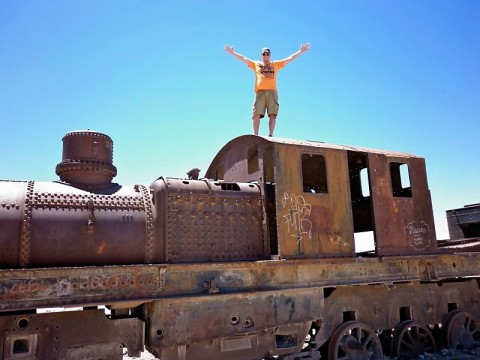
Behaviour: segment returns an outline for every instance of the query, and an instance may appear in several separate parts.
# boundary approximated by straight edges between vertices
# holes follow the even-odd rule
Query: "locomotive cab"
[[[265,231],[271,258],[300,258],[334,256],[376,255],[380,256],[423,252],[427,253],[436,249],[435,232],[430,194],[428,186],[424,159],[410,154],[334,145],[316,142],[244,135],[231,141],[215,156],[205,176],[217,180],[244,182],[257,182],[261,185],[265,206]]]

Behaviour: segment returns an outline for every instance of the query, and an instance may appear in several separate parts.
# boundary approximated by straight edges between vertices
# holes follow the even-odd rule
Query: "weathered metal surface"
[[[285,261],[271,261],[248,263],[224,264],[212,264],[207,267],[203,264],[176,266],[169,266],[165,272],[165,291],[185,291],[190,288],[199,290],[206,283],[214,282],[220,293],[234,291],[296,288],[315,286],[339,286],[351,284],[357,284],[412,281],[435,281],[462,276],[474,276],[480,274],[480,253],[473,254],[464,254],[433,256],[394,258],[353,258]]]
[[[215,177],[221,172],[225,180],[258,181],[264,185],[267,194],[265,179],[273,177],[272,182],[275,186],[276,214],[267,213],[270,234],[278,235],[277,250],[270,248],[270,253],[286,258],[298,258],[318,256],[342,256],[355,252],[354,231],[373,231],[377,246],[375,250],[378,255],[413,254],[420,252],[433,252],[436,248],[436,238],[424,160],[411,154],[284,139],[242,136],[227,144],[218,154],[207,171],[207,176]],[[310,189],[305,189],[306,180],[312,169],[302,167],[302,160],[305,155],[324,157],[324,179]],[[368,172],[368,187],[371,193],[363,197],[360,188],[361,183],[357,178],[364,167]],[[409,169],[407,184],[403,184],[400,168],[403,164]],[[272,228],[272,216],[276,218],[276,233]],[[268,160],[271,148],[273,161]]]
[[[451,251],[459,250],[465,252],[465,251],[480,252],[480,237],[475,237],[473,238],[469,238],[457,240],[444,240],[438,241],[437,246],[443,249],[448,249]]]
[[[213,297],[196,297],[169,299],[153,302],[147,306],[147,314],[151,317],[147,347],[158,356],[164,355],[163,351],[176,355],[185,345],[185,352],[190,347],[185,344],[192,344],[211,355],[213,351],[210,347],[213,340],[235,336],[248,342],[248,348],[252,347],[250,337],[275,324],[295,324],[291,311],[299,312],[301,320],[317,319],[319,332],[314,341],[319,346],[329,340],[338,325],[351,320],[360,321],[375,329],[391,329],[404,321],[413,319],[424,324],[439,324],[452,307],[468,310],[480,314],[479,289],[476,280],[462,283],[448,283],[441,285],[434,283],[403,283],[386,285],[382,284],[376,285],[338,287],[324,293],[320,288],[285,290],[250,293],[217,295]],[[243,357],[231,354],[235,359],[260,357],[265,354],[258,344],[255,356]],[[264,349],[276,349],[272,344],[272,337],[266,345]],[[202,324],[202,326],[187,326],[187,324]],[[327,294],[325,301],[322,294]]]
[[[423,159],[413,158],[394,158],[379,154],[369,154],[368,159],[371,176],[372,199],[375,224],[375,237],[377,245],[377,251],[378,255],[401,254],[410,254],[426,252],[430,252],[436,249],[436,238],[430,197]],[[408,165],[411,189],[405,189],[406,194],[394,194],[394,187],[392,183],[391,163],[403,163]]]
[[[244,136],[233,142],[235,146],[221,151],[212,164],[222,166],[225,180],[258,181],[258,184],[160,178],[150,186],[121,187],[108,194],[88,192],[67,185],[29,182],[16,199],[6,199],[1,204],[9,204],[0,209],[0,216],[6,215],[6,230],[0,239],[0,244],[13,249],[1,263],[2,267],[76,266],[201,261],[265,260],[272,256],[283,258],[301,258],[354,255],[354,229],[374,231],[378,255],[432,252],[436,247],[431,206],[423,159],[384,152],[361,152],[357,149],[307,142],[269,140],[258,137]],[[357,205],[358,194],[351,195],[358,187],[350,173],[359,170],[356,160],[369,169],[372,193],[363,207]],[[404,163],[410,168],[411,189],[397,189],[399,170],[391,164]],[[303,162],[305,157],[318,157],[322,163]],[[266,178],[273,180],[268,184],[264,183]],[[21,233],[15,231],[20,223]]]
[[[451,239],[458,239],[476,237],[480,237],[480,204],[470,204],[472,205],[467,205],[462,208],[448,210],[446,213],[449,232]]]
[[[242,149],[249,148],[257,144],[264,147],[275,146],[293,146],[301,148],[318,149],[327,149],[345,151],[354,151],[368,153],[374,153],[383,154],[394,157],[418,157],[413,154],[402,152],[375,149],[362,147],[348,146],[344,146],[336,144],[331,144],[319,141],[311,141],[290,139],[286,138],[270,137],[266,138],[252,135],[244,135],[233,139],[223,146],[214,158],[206,172],[206,178],[215,178],[216,171],[218,166],[225,165],[226,174],[233,174],[236,166],[245,167],[241,164],[246,159],[245,155],[241,153]],[[247,181],[240,178],[246,174],[241,170],[234,177],[236,181]],[[234,175],[228,175],[229,179]],[[238,155],[234,156],[236,152]]]
[[[322,315],[322,325],[319,336],[316,340],[322,343],[328,340],[332,334],[337,324],[344,322],[346,315],[350,316],[349,320],[357,320],[370,325],[373,329],[392,329],[404,321],[414,319],[424,324],[441,324],[445,315],[450,311],[452,306],[480,315],[480,304],[479,300],[480,292],[476,279],[467,282],[457,283],[445,283],[440,285],[433,283],[404,283],[387,285],[383,284],[365,286],[341,287],[334,290],[324,301],[324,311]]]
[[[61,180],[80,188],[94,190],[106,188],[110,185],[111,181],[117,174],[117,170],[113,163],[113,141],[109,136],[95,131],[84,130],[71,132],[67,134],[63,137],[63,149],[62,162],[57,165],[56,170],[57,175],[59,175]]]
[[[145,263],[152,263],[156,260],[158,260],[158,257],[155,257],[155,242],[154,223],[154,219],[152,207],[150,197],[150,193],[149,189],[145,186],[141,185],[135,185],[134,189],[141,194],[142,198],[143,208],[145,212],[145,231],[146,235],[145,248]]]
[[[70,360],[101,359],[122,360],[124,344],[128,349],[128,356],[139,356],[144,349],[145,326],[143,322],[135,318],[130,318],[110,320],[105,315],[103,310],[84,310],[67,312],[13,315],[0,317],[0,358],[5,360],[24,359],[55,359]]]
[[[224,350],[221,358],[229,359],[228,354],[238,350],[249,353],[250,358],[277,355],[301,351],[306,334],[310,327],[309,320],[320,318],[323,308],[323,292],[319,289],[296,289],[289,290],[219,295],[212,297],[190,297],[186,299],[170,299],[160,300],[147,305],[148,323],[148,334],[147,347],[150,351],[163,358],[162,349],[203,342],[209,342],[215,339],[224,339]],[[259,340],[264,330],[272,329],[274,335],[282,333],[286,326],[290,327],[289,336],[294,340],[289,344],[283,344],[284,348],[280,345],[273,343],[275,336],[269,337],[267,343],[260,341],[254,346],[250,341],[239,349],[230,348],[225,350],[225,343],[227,339],[242,338],[249,341],[249,335],[256,334],[255,338]],[[187,345],[187,354],[192,351]],[[268,353],[277,347],[278,351]],[[191,327],[187,324],[199,324]],[[197,353],[193,358],[201,356]],[[185,358],[192,358],[191,354]]]
[[[151,343],[157,343],[163,346],[201,341],[221,337],[227,337],[254,332],[262,329],[291,324],[302,323],[321,317],[323,309],[323,292],[319,289],[301,289],[235,294],[219,294],[215,296],[193,296],[186,299],[179,298],[159,300],[146,305],[149,318],[150,336]],[[203,326],[186,326],[186,324],[200,324]],[[203,311],[198,311],[199,307]]]
[[[262,153],[265,143],[261,141],[262,138],[247,135],[234,139],[223,148],[219,152],[214,159],[206,172],[205,177],[212,179],[219,180],[243,182],[254,181],[258,181],[264,168],[258,163],[253,168],[248,166],[252,161],[257,160],[262,161]],[[249,159],[248,149],[257,148],[257,156],[253,157],[251,151]],[[237,147],[237,152],[232,150]]]
[[[277,226],[279,237],[279,256],[286,258],[292,258],[335,255],[340,256],[354,253],[353,226],[350,203],[350,193],[348,189],[348,171],[345,152],[335,152],[314,148],[305,148],[289,146],[282,146],[277,148],[277,153],[279,165],[276,172]],[[302,154],[319,155],[325,158],[328,189],[320,193],[312,193],[305,190],[302,181],[302,169],[300,161]]]
[[[0,270],[0,311],[9,311],[64,306],[83,306],[134,301],[141,303],[142,299],[149,298],[164,291],[164,277],[162,268],[154,266],[120,266],[117,267],[63,268],[51,269],[34,269]]]
[[[26,191],[24,205],[21,223],[22,224],[21,229],[19,245],[19,267],[26,267],[29,263],[30,258],[31,236],[32,218],[34,195],[33,197],[34,185],[34,181],[28,181]],[[7,261],[8,263],[12,263],[14,261]]]
[[[248,291],[263,291],[273,289],[287,289],[309,287],[325,287],[389,282],[418,281],[436,281],[463,276],[478,276],[480,272],[480,253],[466,253],[423,256],[422,257],[354,258],[224,263],[209,263],[162,265],[139,265],[131,266],[46,269],[0,270],[0,310],[5,311],[57,306],[99,304],[113,304],[136,300],[140,302],[168,297],[205,294],[221,294]]]
[[[304,340],[310,327],[310,322],[288,325],[265,329],[255,332],[228,337],[215,338],[210,340],[162,347],[154,343],[146,346],[149,351],[163,360],[176,360],[180,359],[191,360],[209,360],[213,359],[232,360],[250,360],[270,357],[274,354],[285,360],[312,359],[320,359],[319,352],[314,350],[302,352],[298,344]]]
[[[328,359],[332,360],[343,359],[383,359],[383,355],[381,343],[377,335],[373,329],[367,325],[361,322],[353,320],[340,324],[332,335],[328,347]]]
[[[444,319],[442,325],[442,341],[444,346],[451,349],[471,349],[477,346],[480,342],[480,325],[478,316],[471,312],[471,308],[467,311],[458,309],[448,313],[448,314]]]
[[[262,198],[258,184],[214,182],[206,180],[202,181],[195,181],[159,178],[152,186],[157,204],[165,208],[165,242],[166,262],[255,260],[265,258],[263,235]]]
[[[154,256],[153,216],[148,189],[144,186],[124,187],[113,195],[94,194],[62,184],[30,182],[27,183],[0,181],[0,208],[1,230],[0,235],[0,248],[5,249],[0,255],[0,268],[29,267],[126,264],[152,262],[159,259]]]

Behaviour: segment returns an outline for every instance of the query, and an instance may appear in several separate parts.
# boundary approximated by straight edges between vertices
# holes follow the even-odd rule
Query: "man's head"
[[[270,58],[271,52],[269,48],[262,48],[261,50],[262,60],[265,61],[269,62],[270,60]]]

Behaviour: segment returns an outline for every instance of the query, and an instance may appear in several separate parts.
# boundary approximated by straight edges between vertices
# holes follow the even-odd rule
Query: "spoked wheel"
[[[456,349],[469,349],[480,346],[480,332],[478,322],[472,314],[460,310],[456,310],[447,314],[442,325],[442,339],[445,347]]]
[[[334,332],[330,340],[328,348],[328,359],[332,360],[347,359],[351,360],[378,359],[382,359],[383,355],[380,341],[375,331],[365,324],[358,321],[350,321],[339,326]]]
[[[393,357],[397,357],[401,359],[410,359],[427,352],[432,353],[436,352],[436,346],[434,338],[430,330],[426,326],[415,320],[408,320],[400,323],[395,329],[393,334],[392,343],[391,354]]]

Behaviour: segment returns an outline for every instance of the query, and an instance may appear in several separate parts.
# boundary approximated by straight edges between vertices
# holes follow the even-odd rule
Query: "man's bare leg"
[[[253,127],[254,135],[258,135],[260,122],[260,114],[254,114],[252,118],[253,122]]]
[[[269,136],[273,136],[276,124],[276,114],[269,114]]]

